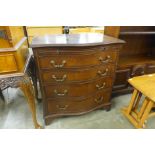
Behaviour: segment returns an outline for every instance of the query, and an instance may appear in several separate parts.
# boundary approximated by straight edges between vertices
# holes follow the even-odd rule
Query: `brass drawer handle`
[[[60,79],[59,79],[54,75],[52,75],[52,77],[55,81],[59,82],[63,82],[67,77],[66,73],[65,75],[62,75],[64,76]]]
[[[69,91],[65,89],[63,93],[58,93],[56,89],[55,88],[54,93],[58,96],[65,96],[68,92]]]
[[[107,67],[104,73],[100,71],[96,72],[101,76],[102,76],[102,77],[107,75],[108,71],[109,71]]]
[[[103,100],[103,96],[98,99],[95,99],[93,100],[97,103],[101,103]]]
[[[66,65],[66,60],[64,60],[63,59],[62,64],[55,64],[55,62],[56,61],[52,60],[49,62],[56,68],[60,68],[64,67],[65,63]]]
[[[107,63],[111,61],[111,56],[109,55],[108,54],[104,60],[102,57],[99,57],[99,60],[103,63]]]
[[[56,107],[60,110],[67,110],[65,109],[69,106],[67,105],[65,105],[63,106],[57,105]]]
[[[96,85],[96,88],[99,90],[103,89],[105,87],[106,83],[105,82],[101,85],[103,86]]]

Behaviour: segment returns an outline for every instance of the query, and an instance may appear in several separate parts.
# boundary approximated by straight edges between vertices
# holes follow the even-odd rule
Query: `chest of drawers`
[[[33,50],[38,71],[39,75],[39,79],[43,98],[44,119],[46,124],[49,124],[52,119],[56,117],[67,115],[77,115],[86,113],[99,108],[103,108],[109,110],[111,105],[110,100],[111,93],[115,75],[115,70],[119,52],[119,50],[124,42],[120,40],[100,34],[81,34],[73,35],[54,35],[43,37],[39,37],[32,41],[32,45],[31,46]],[[95,37],[103,38],[99,41],[94,39]],[[81,43],[80,40],[81,36],[83,39]],[[61,41],[55,42],[60,39]],[[91,39],[95,41],[92,42]]]

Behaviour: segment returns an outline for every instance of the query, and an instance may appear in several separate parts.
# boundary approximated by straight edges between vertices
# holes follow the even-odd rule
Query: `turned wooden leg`
[[[24,94],[27,99],[30,110],[31,110],[33,121],[35,128],[43,128],[38,124],[36,116],[36,112],[35,99],[34,91],[31,81],[31,80],[28,76],[24,76],[22,81],[20,83],[20,87]]]

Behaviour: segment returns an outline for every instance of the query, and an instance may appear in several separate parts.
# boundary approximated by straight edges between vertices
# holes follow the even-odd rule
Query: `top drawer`
[[[38,56],[39,60],[39,64],[41,69],[64,68],[71,68],[86,67],[98,65],[111,63],[115,63],[117,58],[117,52],[105,52],[99,51],[101,52],[92,52],[80,54],[69,54],[64,53],[51,55],[43,55]]]

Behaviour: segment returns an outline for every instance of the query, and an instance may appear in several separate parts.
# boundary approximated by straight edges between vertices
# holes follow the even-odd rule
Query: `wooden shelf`
[[[134,55],[132,56],[123,56],[125,57],[121,56],[123,57],[120,56],[118,64],[118,67],[123,67],[135,65],[142,64],[150,63],[154,63],[155,65],[155,56],[151,56],[141,55]]]
[[[124,44],[122,49],[120,52],[118,64],[114,86],[114,92],[120,95],[124,93],[130,92],[129,84],[128,83],[128,79],[132,77],[137,76],[144,74],[150,74],[155,73],[155,26],[120,26],[119,37],[121,39],[127,42]]]
[[[134,31],[131,31],[127,32],[120,32],[120,35],[155,35],[155,31],[136,31],[138,32]]]

